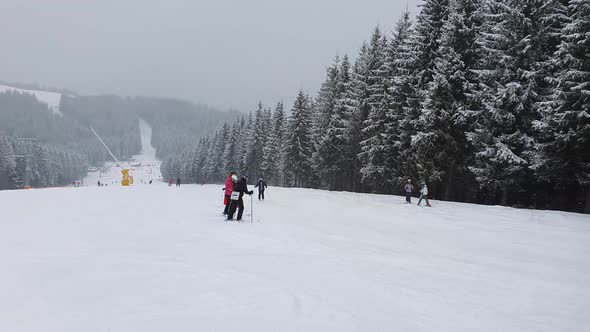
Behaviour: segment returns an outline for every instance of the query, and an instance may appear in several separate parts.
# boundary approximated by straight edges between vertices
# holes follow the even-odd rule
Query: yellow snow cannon
[[[122,172],[122,176],[121,185],[124,186],[129,186],[132,182],[129,175],[129,169],[122,169],[121,174]]]

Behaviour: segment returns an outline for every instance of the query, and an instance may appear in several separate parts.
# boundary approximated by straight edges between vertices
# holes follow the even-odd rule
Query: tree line
[[[86,174],[88,166],[88,162],[86,156],[73,151],[54,146],[47,145],[36,142],[8,136],[0,136],[0,190],[9,189],[20,189],[27,185],[34,187],[49,187],[67,185],[71,184],[75,181],[80,181]]]
[[[376,193],[400,193],[402,185],[407,179],[427,181],[433,198],[448,200],[590,212],[590,0],[425,0],[414,20],[408,12],[402,13],[392,33],[383,33],[378,27],[362,46],[353,62],[346,56],[336,58],[328,68],[325,80],[314,99],[300,90],[288,117],[279,102],[273,113],[260,104],[256,112],[224,126],[213,136],[201,139],[195,147],[165,160],[162,170],[164,177],[179,176],[194,182],[219,182],[231,169],[255,177],[264,175],[271,184]]]

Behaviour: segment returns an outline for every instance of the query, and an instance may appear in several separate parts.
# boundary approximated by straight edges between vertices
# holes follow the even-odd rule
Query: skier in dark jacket
[[[179,178],[177,178],[176,185],[178,188],[181,184],[181,179]]]
[[[263,178],[259,178],[259,180],[255,186],[255,188],[258,188],[258,199],[260,200],[264,200],[265,197],[264,196],[265,189],[267,188],[267,185]]]
[[[233,192],[232,194],[240,193],[237,199],[232,200],[230,209],[228,215],[228,219],[229,221],[233,220],[234,213],[238,208],[237,221],[239,221],[242,219],[243,211],[244,211],[243,196],[245,194],[252,195],[254,191],[249,191],[247,187],[247,183],[248,179],[247,176],[242,176],[238,181],[234,183]]]

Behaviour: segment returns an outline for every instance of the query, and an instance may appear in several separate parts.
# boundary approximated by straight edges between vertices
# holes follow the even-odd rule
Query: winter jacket
[[[428,187],[426,185],[422,185],[424,186],[422,187],[420,193],[421,191],[421,194],[425,196],[428,195]]]
[[[232,194],[233,190],[234,183],[233,182],[231,176],[229,176],[226,181],[225,186],[225,195],[229,196],[230,195]]]
[[[413,190],[413,185],[411,183],[407,183],[404,188],[405,190],[405,192],[407,192],[411,193]]]
[[[257,184],[256,183],[255,188],[259,188],[259,191],[265,192],[263,191],[266,189],[267,185],[265,181],[263,180],[259,180]]]
[[[241,177],[233,186],[233,191],[235,192],[239,192],[239,199],[243,199],[242,198],[245,193],[250,195],[254,192],[248,190],[247,185],[246,179],[242,178]]]

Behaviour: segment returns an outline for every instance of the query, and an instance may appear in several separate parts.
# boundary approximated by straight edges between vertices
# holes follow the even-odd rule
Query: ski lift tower
[[[24,170],[23,189],[31,189],[30,177],[30,173],[31,169],[30,160],[32,152],[32,147],[33,143],[38,139],[36,138],[17,138],[21,142],[22,154],[15,156],[23,159],[24,163]]]

